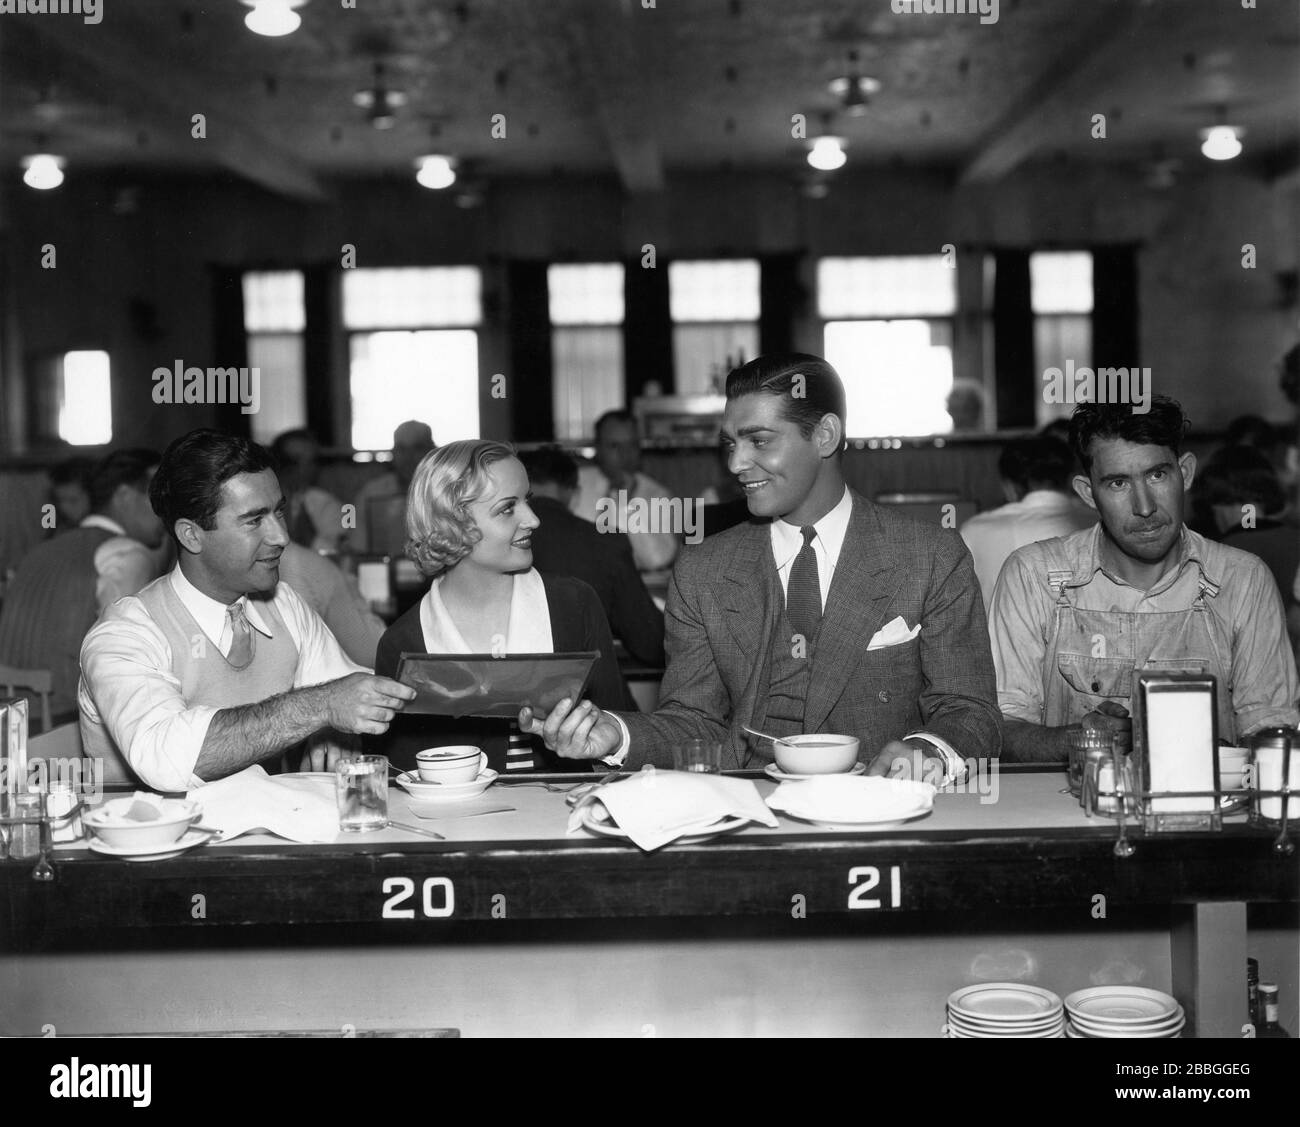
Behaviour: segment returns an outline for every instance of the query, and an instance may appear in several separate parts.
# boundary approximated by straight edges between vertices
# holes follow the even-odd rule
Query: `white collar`
[[[210,640],[219,647],[228,621],[228,606],[202,593],[186,578],[178,562],[171,572],[169,578],[174,592]],[[237,602],[242,603],[249,625],[270,639],[273,635],[254,602],[248,600],[247,596],[241,596]]]
[[[831,569],[835,567],[844,542],[852,510],[852,500],[847,484],[840,501],[824,516],[813,525],[816,535],[813,542],[815,549],[819,542]],[[774,519],[770,526],[770,537],[774,558],[778,571],[790,563],[802,548],[804,541],[799,527],[781,519]]]
[[[120,524],[104,514],[92,513],[81,521],[79,527],[86,528],[96,528],[104,530],[119,536],[127,536],[126,531]]]
[[[510,614],[505,642],[505,652],[514,654],[555,652],[548,605],[544,584],[535,568],[513,576]],[[459,631],[441,599],[440,586],[445,574],[436,578],[420,604],[420,623],[427,652],[466,654],[474,652]]]

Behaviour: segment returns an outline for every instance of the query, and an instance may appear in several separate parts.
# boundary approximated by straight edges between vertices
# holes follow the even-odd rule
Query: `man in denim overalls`
[[[1081,726],[1111,731],[1121,746],[1131,739],[1130,709],[1137,671],[1152,669],[1214,675],[1218,686],[1217,713],[1220,739],[1233,744],[1263,727],[1297,724],[1297,675],[1277,586],[1265,564],[1254,555],[1207,540],[1184,526],[1184,503],[1195,473],[1196,457],[1181,450],[1187,424],[1179,403],[1157,395],[1144,413],[1127,404],[1083,404],[1071,418],[1071,443],[1085,472],[1074,479],[1075,490],[1101,517],[1097,527],[1029,545],[1012,554],[1000,574],[992,599],[989,621],[1004,729],[1004,759],[1016,761],[1060,761],[1067,758],[1067,731]]]

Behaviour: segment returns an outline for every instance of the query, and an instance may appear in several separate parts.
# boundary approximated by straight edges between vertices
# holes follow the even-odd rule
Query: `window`
[[[57,428],[59,437],[71,445],[104,445],[112,441],[110,355],[103,351],[72,351],[64,354],[59,361],[58,385]]]
[[[758,260],[681,261],[669,263],[669,294],[673,333],[675,385],[678,395],[720,393],[728,370],[757,355],[759,347],[760,271]]]
[[[817,264],[818,310],[824,324],[824,355],[844,379],[846,391],[847,431],[850,436],[917,435],[948,432],[972,419],[948,415],[948,397],[953,388],[953,319],[957,309],[956,271],[939,255],[866,258],[823,258]],[[975,427],[983,422],[976,414]]]
[[[260,408],[251,417],[251,431],[255,442],[268,443],[283,431],[306,426],[306,395],[303,333],[305,329],[304,278],[300,271],[248,272],[242,278],[243,300],[248,366],[259,370]]]
[[[470,267],[355,269],[343,273],[343,322],[349,333],[352,445],[359,450],[390,449],[395,426],[411,418],[429,423],[437,444],[479,437],[479,401],[478,326],[481,320],[481,286],[479,269]]]
[[[579,441],[592,433],[595,421],[605,411],[624,406],[624,365],[622,331],[624,316],[624,267],[619,263],[551,265],[547,273],[549,316],[552,327],[553,405],[555,436],[560,441]]]
[[[1075,368],[1092,366],[1092,356],[1093,265],[1091,252],[1037,252],[1029,255],[1031,302],[1034,325],[1035,366],[1039,374],[1052,367],[1067,371],[1067,363]],[[1037,422],[1040,427],[1055,418],[1068,417],[1074,409],[1071,403],[1048,403],[1039,395],[1037,403]]]

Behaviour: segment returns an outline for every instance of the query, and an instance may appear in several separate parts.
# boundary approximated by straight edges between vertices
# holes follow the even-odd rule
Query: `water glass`
[[[700,739],[688,739],[675,744],[673,748],[673,764],[675,770],[691,772],[716,774],[721,772],[721,760],[722,746],[720,742]]]
[[[351,833],[366,832],[385,828],[388,824],[388,759],[384,756],[363,755],[341,758],[335,766],[335,781],[341,831]]]

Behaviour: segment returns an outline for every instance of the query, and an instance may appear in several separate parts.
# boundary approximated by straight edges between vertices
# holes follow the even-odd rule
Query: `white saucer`
[[[1062,1017],[1063,1004],[1061,998],[1052,992],[1029,983],[994,982],[977,984],[954,991],[948,998],[949,1009],[959,1016],[985,1024],[1016,1025],[1034,1025],[1048,1020],[1055,1022]]]
[[[796,781],[830,776],[823,775],[795,774],[784,772],[777,764],[773,763],[764,767],[764,773],[771,778],[778,781]],[[866,772],[866,765],[858,761],[848,772],[838,772],[833,774],[856,776]]]
[[[495,770],[488,768],[482,771],[476,779],[463,783],[441,784],[421,781],[416,773],[408,772],[400,772],[393,780],[413,797],[423,802],[437,803],[444,802],[457,802],[477,797],[486,791],[499,776]]]
[[[91,851],[129,861],[147,861],[160,860],[178,856],[197,846],[218,839],[219,835],[191,829],[175,841],[151,848],[128,848],[109,845],[92,836],[86,844]]]
[[[628,833],[612,821],[608,812],[604,806],[594,802],[581,809],[580,814],[583,827],[599,835],[630,841]],[[689,827],[695,831],[676,838],[667,844],[694,844],[707,841],[721,835],[729,833],[749,824],[749,819],[733,815],[705,826]]]

